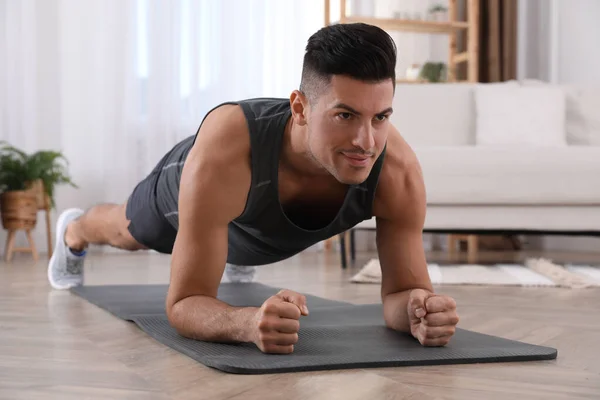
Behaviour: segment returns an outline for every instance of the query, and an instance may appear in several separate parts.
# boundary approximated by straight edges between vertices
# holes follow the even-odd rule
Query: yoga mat
[[[342,369],[454,364],[548,360],[557,358],[556,349],[509,340],[458,328],[450,343],[443,347],[423,347],[411,335],[387,329],[384,324],[381,304],[357,305],[306,295],[310,314],[300,320],[299,340],[292,354],[286,355],[263,354],[253,343],[231,344],[204,342],[185,338],[178,334],[169,324],[164,311],[164,301],[167,289],[167,285],[144,285],[136,286],[124,285],[120,286],[82,286],[70,289],[75,294],[123,319],[134,322],[145,332],[159,342],[207,366],[230,373],[245,374],[257,374]],[[217,297],[233,305],[242,306],[257,306],[280,289],[256,283],[222,283]]]
[[[132,321],[134,316],[147,315],[166,315],[165,304],[168,287],[167,285],[109,285],[105,286],[80,286],[72,288],[71,292],[75,293],[88,301],[122,319]],[[222,283],[219,288],[218,297],[232,306],[261,306],[266,299],[276,294],[280,289],[258,283]],[[310,309],[321,307],[344,306],[352,305],[349,303],[331,300],[305,294]]]

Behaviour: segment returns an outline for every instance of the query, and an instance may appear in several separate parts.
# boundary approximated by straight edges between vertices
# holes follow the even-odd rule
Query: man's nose
[[[359,148],[365,151],[371,150],[375,145],[373,128],[370,123],[362,124],[356,133],[352,143],[354,146]]]

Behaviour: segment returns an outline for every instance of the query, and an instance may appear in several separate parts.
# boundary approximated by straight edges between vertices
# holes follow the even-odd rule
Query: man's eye
[[[352,115],[350,113],[344,112],[343,113],[339,113],[338,115],[340,118],[345,120],[350,119]]]
[[[380,115],[376,116],[376,119],[379,121],[385,121],[383,120],[387,119],[387,115]]]

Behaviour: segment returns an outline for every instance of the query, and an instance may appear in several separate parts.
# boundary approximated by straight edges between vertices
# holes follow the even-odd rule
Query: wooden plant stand
[[[37,224],[37,213],[41,210],[45,211],[46,230],[48,251],[48,258],[52,257],[52,239],[50,215],[51,207],[51,202],[49,197],[45,192],[42,180],[37,180],[28,185],[27,190],[13,193],[7,193],[4,199],[2,220],[3,226],[8,232],[5,249],[5,261],[10,263],[15,252],[20,252],[31,253],[34,260],[38,262],[39,256],[32,233]],[[24,231],[30,247],[15,247],[15,239],[18,231]]]
[[[34,261],[38,261],[39,257],[32,234],[30,229],[24,229],[29,243],[29,247],[14,247],[15,238],[18,230],[16,229],[10,229],[8,233],[5,252],[5,262],[11,262],[14,252],[18,252],[31,253]]]
[[[19,191],[12,191],[3,193],[0,198],[2,211],[2,225],[8,232],[5,251],[5,258],[6,262],[11,262],[14,252],[27,252],[32,254],[36,262],[39,258],[31,232],[36,227],[38,207],[35,193],[31,190],[23,190]],[[29,247],[14,247],[16,233],[21,230],[25,231],[29,243]]]

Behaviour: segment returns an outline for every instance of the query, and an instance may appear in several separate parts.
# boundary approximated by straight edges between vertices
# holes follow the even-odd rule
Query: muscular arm
[[[419,288],[433,293],[422,241],[422,233],[426,211],[426,194],[420,167],[415,155],[395,130],[390,135],[384,168],[382,172],[374,206],[376,221],[377,246],[382,272],[382,284],[381,293],[384,306],[384,318],[387,325],[394,330],[409,331],[409,319],[406,311],[410,290]]]
[[[166,306],[168,319],[181,335],[200,340],[226,342],[249,342],[253,340],[249,327],[257,309],[246,307],[234,307],[216,299],[218,289],[226,263],[228,244],[228,223],[243,212],[251,180],[249,161],[249,138],[242,111],[234,106],[226,106],[211,113],[205,120],[185,164],[181,179],[179,205],[179,229],[172,255],[170,283]]]

